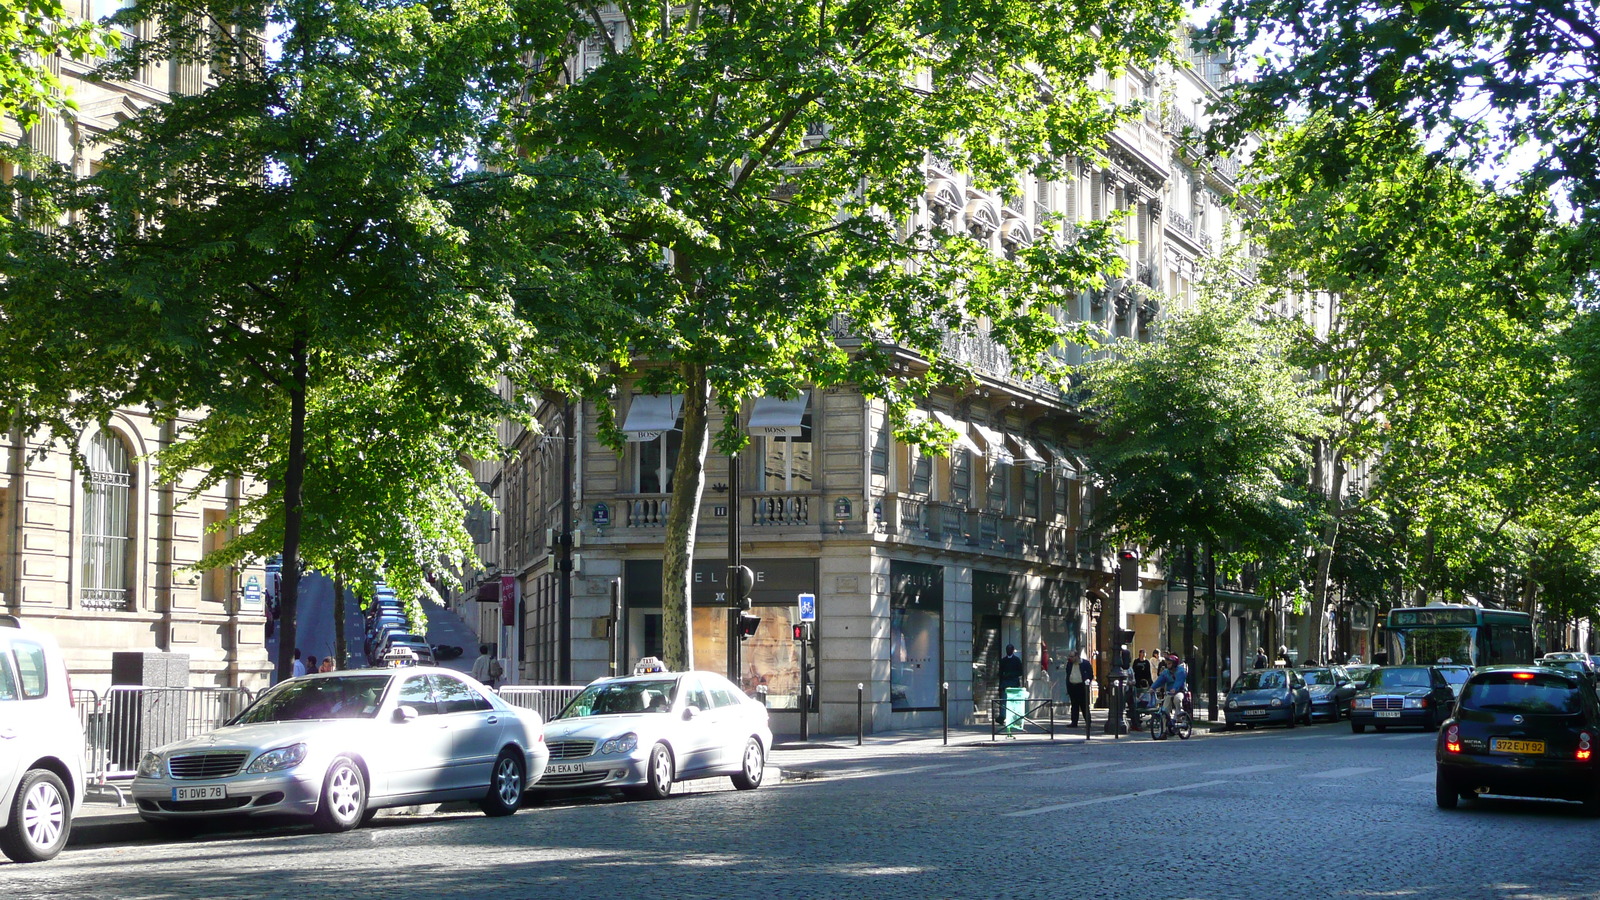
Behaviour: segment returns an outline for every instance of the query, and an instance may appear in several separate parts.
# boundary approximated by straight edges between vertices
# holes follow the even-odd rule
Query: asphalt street
[[[369,827],[340,836],[294,827],[71,848],[54,862],[30,866],[0,865],[0,898],[320,898],[324,897],[641,898],[1130,898],[1589,898],[1600,896],[1600,825],[1573,805],[1482,799],[1446,813],[1432,803],[1432,734],[1401,732],[1355,736],[1342,724],[1154,742],[1145,737],[1047,742],[1038,738],[942,747],[936,739],[820,742],[772,754],[787,778],[749,793],[725,786],[651,803],[602,798],[549,802],[500,821],[469,813],[379,818]]]

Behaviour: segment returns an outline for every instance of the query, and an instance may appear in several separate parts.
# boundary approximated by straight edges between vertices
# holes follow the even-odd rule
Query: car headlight
[[[164,763],[164,759],[160,754],[153,752],[146,752],[141,759],[135,772],[138,777],[152,778],[161,776]]]
[[[307,746],[304,742],[270,750],[258,756],[245,770],[246,774],[263,774],[291,768],[302,762],[305,758]]]
[[[1275,697],[1271,699],[1270,704],[1273,707],[1280,707],[1283,703],[1283,699]]]
[[[1371,709],[1372,705],[1372,702],[1370,698],[1355,698],[1352,702],[1352,707],[1356,709]]]
[[[1227,703],[1227,707],[1231,709],[1237,709],[1239,705],[1237,700],[1230,699]]]
[[[1427,698],[1418,698],[1406,697],[1403,702],[1403,707],[1408,709],[1425,708],[1427,705]]]
[[[636,733],[630,733],[605,741],[599,751],[604,754],[627,753],[632,752],[638,746],[638,739]]]

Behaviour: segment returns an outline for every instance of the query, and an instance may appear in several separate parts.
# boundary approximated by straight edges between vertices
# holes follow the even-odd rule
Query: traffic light
[[[738,628],[741,642],[755,635],[762,621],[760,617],[748,611],[740,612]]]
[[[813,638],[812,624],[807,622],[793,624],[793,640],[808,642]]]
[[[1118,554],[1120,570],[1119,589],[1125,591],[1135,591],[1139,589],[1139,556],[1137,550],[1120,550]]]

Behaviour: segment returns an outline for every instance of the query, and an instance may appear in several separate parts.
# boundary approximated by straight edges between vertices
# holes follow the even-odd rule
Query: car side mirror
[[[403,724],[408,723],[416,719],[418,715],[416,708],[408,705],[402,705],[395,709],[392,717],[392,721],[399,724]]]
[[[690,721],[700,714],[700,709],[695,706],[688,706],[683,710],[682,718],[686,721]]]

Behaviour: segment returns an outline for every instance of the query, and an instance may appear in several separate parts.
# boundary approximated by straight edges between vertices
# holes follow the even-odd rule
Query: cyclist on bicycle
[[[1167,664],[1151,687],[1158,692],[1164,688],[1168,689],[1160,706],[1170,718],[1183,709],[1183,705],[1188,673],[1187,667],[1175,654],[1167,658]]]

